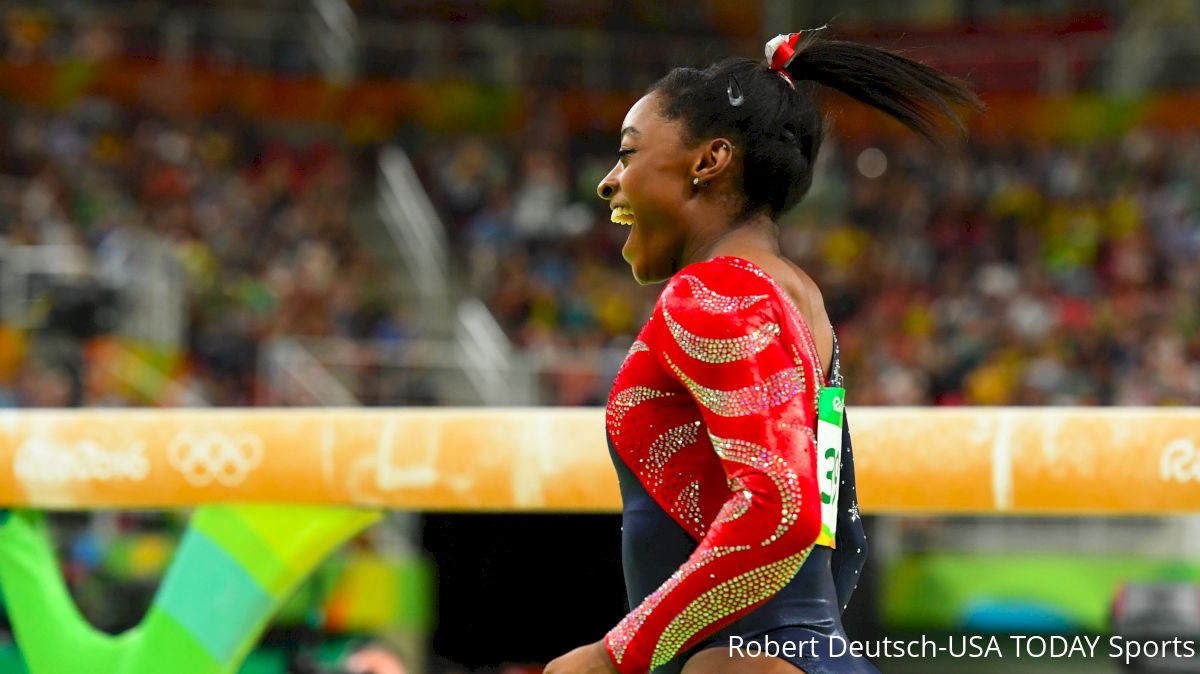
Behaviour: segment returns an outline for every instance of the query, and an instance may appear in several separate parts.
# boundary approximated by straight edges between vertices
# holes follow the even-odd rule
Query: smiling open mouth
[[[612,209],[610,216],[610,220],[615,223],[627,226],[632,226],[634,223],[634,215],[631,208],[623,206],[619,206]]]

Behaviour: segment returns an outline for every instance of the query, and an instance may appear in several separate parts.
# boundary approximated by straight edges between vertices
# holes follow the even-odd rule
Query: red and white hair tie
[[[765,52],[769,68],[777,73],[795,89],[795,82],[785,68],[805,45],[800,44],[802,40],[807,41],[815,38],[817,33],[827,27],[823,27],[787,34],[780,34],[768,41],[765,46]]]

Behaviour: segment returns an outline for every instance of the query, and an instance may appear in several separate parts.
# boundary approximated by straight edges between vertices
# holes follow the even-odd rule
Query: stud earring
[[[692,182],[694,187],[697,188],[701,187],[701,183],[698,177],[694,177]]]

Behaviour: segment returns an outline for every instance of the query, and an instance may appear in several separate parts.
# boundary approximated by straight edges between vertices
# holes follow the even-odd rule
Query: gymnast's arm
[[[767,281],[740,270],[673,278],[655,310],[662,330],[651,347],[662,367],[688,389],[700,409],[712,446],[724,469],[731,494],[694,552],[682,567],[605,636],[604,646],[620,674],[640,674],[667,661],[758,606],[785,586],[799,570],[820,530],[820,506],[815,471],[814,415],[815,382],[821,375],[808,350],[784,342],[781,301]]]

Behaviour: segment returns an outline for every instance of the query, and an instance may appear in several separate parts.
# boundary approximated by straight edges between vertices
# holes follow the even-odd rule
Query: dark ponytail
[[[919,134],[940,145],[943,138],[937,131],[938,119],[947,120],[953,124],[960,138],[965,139],[966,131],[964,124],[952,106],[967,106],[979,110],[982,106],[978,98],[965,84],[931,67],[887,51],[858,43],[817,39],[798,52],[785,69],[794,80],[809,80],[839,91],[865,104],[883,111]]]
[[[797,205],[809,189],[823,133],[822,115],[817,104],[815,84],[826,85],[886,113],[927,138],[940,145],[939,121],[949,121],[963,138],[966,129],[953,108],[958,105],[981,109],[979,99],[962,83],[933,68],[877,48],[849,42],[821,40],[806,34],[786,66],[787,77],[770,67],[769,62],[738,58],[727,59],[704,69],[676,68],[649,89],[662,97],[661,110],[666,117],[682,123],[688,143],[721,136],[731,139],[741,157],[741,181],[745,198],[741,218],[763,211],[773,218]]]

